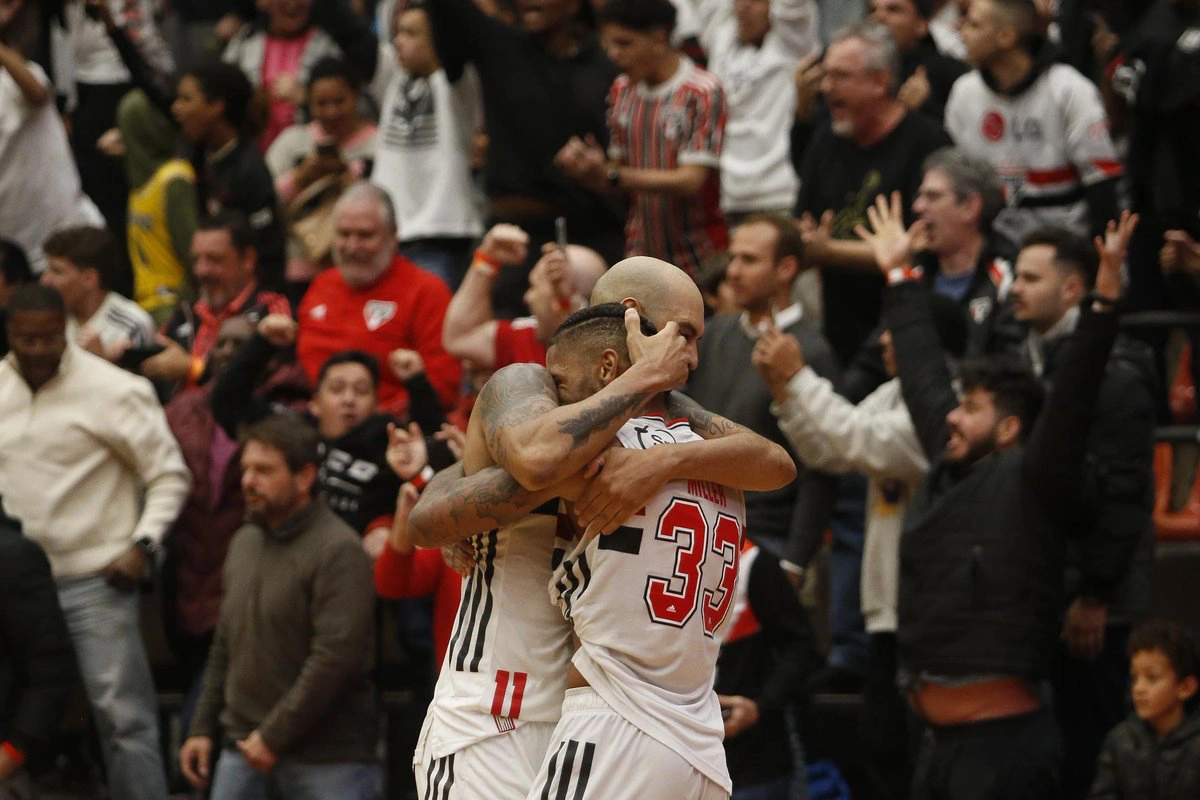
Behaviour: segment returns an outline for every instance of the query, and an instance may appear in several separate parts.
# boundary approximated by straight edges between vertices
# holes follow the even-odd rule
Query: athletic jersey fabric
[[[1072,66],[1053,63],[1016,94],[999,93],[978,70],[966,74],[955,83],[946,104],[945,126],[958,147],[994,165],[1009,205],[996,221],[996,229],[1013,241],[1021,241],[1028,232],[1040,225],[1062,225],[1084,236],[1090,228],[1082,188],[1123,174],[1108,129],[1106,113],[1097,88]]]
[[[463,582],[458,611],[429,712],[431,719],[428,742],[432,758],[441,758],[474,743],[511,731],[527,722],[556,722],[560,716],[570,654],[570,627],[546,596],[546,586],[550,579],[557,524],[557,501],[552,501],[513,524],[473,537],[477,562],[473,571]]]
[[[703,481],[672,481],[637,515],[614,533],[568,544],[560,542],[566,552],[550,586],[551,598],[573,624],[580,643],[572,661],[598,695],[631,724],[679,754],[714,783],[732,791],[723,748],[723,721],[713,687],[723,625],[733,605],[745,524],[743,493]],[[686,421],[646,415],[629,420],[617,434],[622,447],[644,449],[661,444],[700,441]]]
[[[173,159],[163,164],[145,185],[130,192],[129,204],[128,247],[134,275],[134,299],[149,312],[175,307],[188,279],[187,267],[180,262],[173,247],[168,221],[167,202],[167,188],[176,180],[185,181],[190,187],[195,185],[195,172],[190,162],[182,159]]]
[[[634,83],[624,74],[613,83],[609,98],[610,158],[636,169],[672,170],[689,165],[702,165],[711,168],[702,191],[693,198],[672,198],[662,194],[632,193],[626,227],[626,255],[651,255],[671,262],[694,277],[705,260],[728,247],[727,225],[720,208],[720,186],[719,165],[727,116],[725,95],[717,78],[683,57],[674,76],[655,87]]]
[[[533,317],[524,317],[512,320],[498,320],[495,336],[495,352],[493,369],[497,370],[515,363],[536,363],[544,366],[546,359],[546,347],[537,338],[537,320]]]

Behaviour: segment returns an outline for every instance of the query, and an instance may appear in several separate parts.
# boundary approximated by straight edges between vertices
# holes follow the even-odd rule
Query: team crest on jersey
[[[1005,132],[1005,120],[1002,114],[994,110],[988,112],[983,116],[981,126],[981,132],[985,139],[994,142],[1001,140],[1004,136]]]
[[[369,331],[375,331],[394,318],[397,308],[396,303],[391,301],[370,300],[364,305],[363,314],[365,323]]]
[[[973,321],[977,324],[983,323],[991,312],[993,305],[993,301],[988,297],[979,297],[971,300],[969,304],[969,312]]]
[[[648,449],[656,445],[677,443],[676,440],[671,432],[664,428],[657,428],[651,429],[650,426],[636,426],[635,430],[638,440],[639,445],[644,449]]]
[[[317,320],[323,320],[325,317],[327,312],[327,308],[325,304],[319,304],[311,309],[309,313],[310,318]]]
[[[659,117],[664,136],[670,140],[676,140],[681,138],[685,129],[687,121],[686,109],[674,107],[668,107],[661,110]]]

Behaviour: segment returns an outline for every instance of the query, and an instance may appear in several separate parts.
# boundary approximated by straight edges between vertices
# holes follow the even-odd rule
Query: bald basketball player
[[[617,302],[642,313],[662,331],[652,338],[637,331],[637,314],[629,312],[627,345],[633,365],[596,394],[575,404],[558,406],[558,387],[548,369],[518,364],[497,372],[482,392],[469,424],[463,464],[435,478],[410,518],[410,536],[421,546],[442,546],[472,535],[478,561],[464,584],[458,618],[414,761],[421,796],[476,798],[524,798],[531,787],[560,713],[570,655],[570,627],[545,594],[552,572],[558,496],[579,493],[578,472],[612,442],[617,431],[663,390],[669,363],[683,369],[671,375],[677,386],[696,363],[696,343],[704,331],[703,304],[696,286],[682,271],[657,259],[633,258],[617,264],[596,283],[592,303]],[[737,489],[762,490],[781,486],[794,477],[794,465],[783,449],[673,393],[666,398],[669,415],[685,419],[703,440],[654,449],[675,450],[658,483],[648,487],[647,500],[669,479],[709,481]]]

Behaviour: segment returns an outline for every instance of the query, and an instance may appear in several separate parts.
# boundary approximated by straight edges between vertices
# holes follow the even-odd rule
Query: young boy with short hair
[[[1200,712],[1197,691],[1200,680],[1200,646],[1192,633],[1182,626],[1167,621],[1153,621],[1140,626],[1131,635],[1129,646],[1134,713],[1109,733],[1101,753],[1096,776],[1088,800],[1180,800],[1200,798]]]

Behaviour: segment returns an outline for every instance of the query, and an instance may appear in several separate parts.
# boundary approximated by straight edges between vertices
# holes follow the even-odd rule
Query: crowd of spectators
[[[784,446],[801,469],[785,489],[747,495],[747,549],[717,676],[735,798],[808,798],[808,787],[849,792],[834,773],[805,767],[817,695],[860,694],[859,735],[836,762],[859,798],[1147,798],[1200,797],[1200,646],[1185,627],[1147,619],[1154,597],[1155,425],[1163,425],[1178,355],[1158,332],[1117,333],[1117,312],[1200,309],[1200,0],[157,0],[0,0],[0,610],[0,800],[35,799],[37,787],[81,785],[120,800],[207,791],[214,797],[381,797],[410,796],[409,751],[377,756],[381,713],[403,716],[389,742],[415,738],[473,552],[415,548],[405,525],[421,488],[458,459],[473,400],[496,369],[546,359],[546,343],[617,260],[638,254],[668,260],[700,285],[710,314],[686,391],[701,406]],[[412,667],[398,679],[383,663],[398,650]],[[382,697],[397,688],[415,700],[385,709]],[[160,706],[168,684],[183,701]]]

